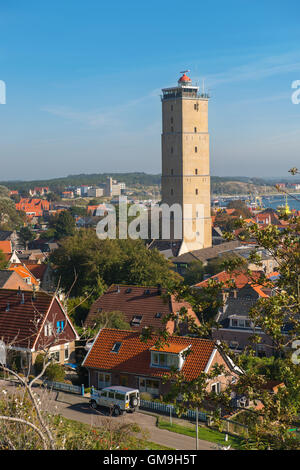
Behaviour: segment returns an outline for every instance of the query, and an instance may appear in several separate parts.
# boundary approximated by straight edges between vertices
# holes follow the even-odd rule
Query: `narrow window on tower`
[[[198,172],[198,169],[195,169],[195,173],[197,176]]]
[[[171,175],[173,175],[173,169],[171,169]]]
[[[170,121],[171,119],[171,124],[173,124],[173,117],[171,117],[171,118]]]
[[[195,189],[195,194],[198,195],[198,189]]]
[[[195,146],[195,153],[197,153],[197,146]]]
[[[171,191],[171,195],[173,195],[173,189],[171,189],[170,193]]]
[[[194,132],[197,133],[197,127],[194,127]]]
[[[194,110],[197,110],[197,104],[194,104]]]
[[[172,125],[171,130],[171,132],[174,132],[174,129]]]

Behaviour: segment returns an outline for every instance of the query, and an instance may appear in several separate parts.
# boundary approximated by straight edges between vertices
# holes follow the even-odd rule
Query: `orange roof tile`
[[[11,253],[12,251],[11,241],[7,240],[8,241],[0,241],[0,249],[2,252],[8,254],[6,253]]]
[[[156,377],[161,377],[169,373],[165,368],[151,367],[151,350],[158,339],[158,336],[154,336],[145,342],[140,340],[140,333],[126,330],[108,329],[101,329],[94,343],[84,361],[83,366],[90,368],[117,371],[142,375]],[[191,351],[186,358],[182,370],[187,380],[193,380],[205,369],[214,350],[215,346],[213,341],[206,339],[187,337],[172,336],[170,341],[175,349],[177,344],[180,350],[188,348],[191,344]],[[112,352],[113,345],[118,342],[122,343],[118,353]]]
[[[30,280],[31,284],[35,285],[39,285],[39,283],[32,273],[31,273],[27,267],[22,264],[17,263],[15,264],[11,265],[9,269],[14,271],[16,272],[24,279],[30,278]]]
[[[211,277],[210,278],[200,282],[201,283],[197,283],[194,287],[205,287],[208,285],[208,281],[212,279],[212,280],[216,280],[216,281],[225,283],[230,281],[234,281],[236,286],[236,288],[241,289],[253,279],[250,278],[253,277],[256,279],[258,279],[260,275],[260,271],[252,271],[252,273],[251,277],[248,274],[239,272],[234,272],[230,273],[225,271],[223,271]]]
[[[155,351],[162,352],[178,354],[179,353],[186,349],[186,346],[170,342],[169,343],[164,345],[165,346],[158,347],[154,346],[150,348],[151,351]]]

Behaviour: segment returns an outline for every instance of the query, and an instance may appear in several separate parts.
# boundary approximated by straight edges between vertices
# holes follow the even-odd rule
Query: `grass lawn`
[[[225,441],[225,434],[218,431],[203,426],[199,426],[199,430],[198,435],[199,439],[200,439],[218,444],[229,446],[230,444],[232,448],[241,449],[245,439],[228,435],[228,441]],[[172,427],[169,422],[163,420],[159,417],[157,420],[157,427],[181,434],[196,438],[196,434],[195,425],[193,428],[173,423]]]
[[[76,434],[81,433],[85,434],[86,433],[91,433],[91,426],[85,423],[80,422],[66,418],[60,416],[59,419],[65,424],[66,430],[69,433]],[[175,450],[172,448],[168,447],[138,437],[137,436],[135,440],[137,449],[142,450],[140,449],[159,450]],[[130,447],[129,450],[135,450],[134,447]]]

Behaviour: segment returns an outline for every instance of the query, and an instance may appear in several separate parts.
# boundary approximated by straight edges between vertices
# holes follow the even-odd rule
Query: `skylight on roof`
[[[132,319],[131,323],[132,325],[139,326],[141,323],[142,319],[142,315],[135,315]]]
[[[114,344],[111,351],[112,352],[118,353],[122,344],[121,342],[118,342],[114,343]]]

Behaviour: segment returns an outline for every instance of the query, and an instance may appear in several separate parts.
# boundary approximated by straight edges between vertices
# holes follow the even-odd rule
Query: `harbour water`
[[[286,201],[286,197],[281,195],[273,195],[275,196],[262,197],[262,201],[264,208],[271,208],[275,209],[279,206],[285,205]],[[290,208],[291,209],[300,210],[300,194],[295,194],[294,197],[288,196],[287,201]]]

